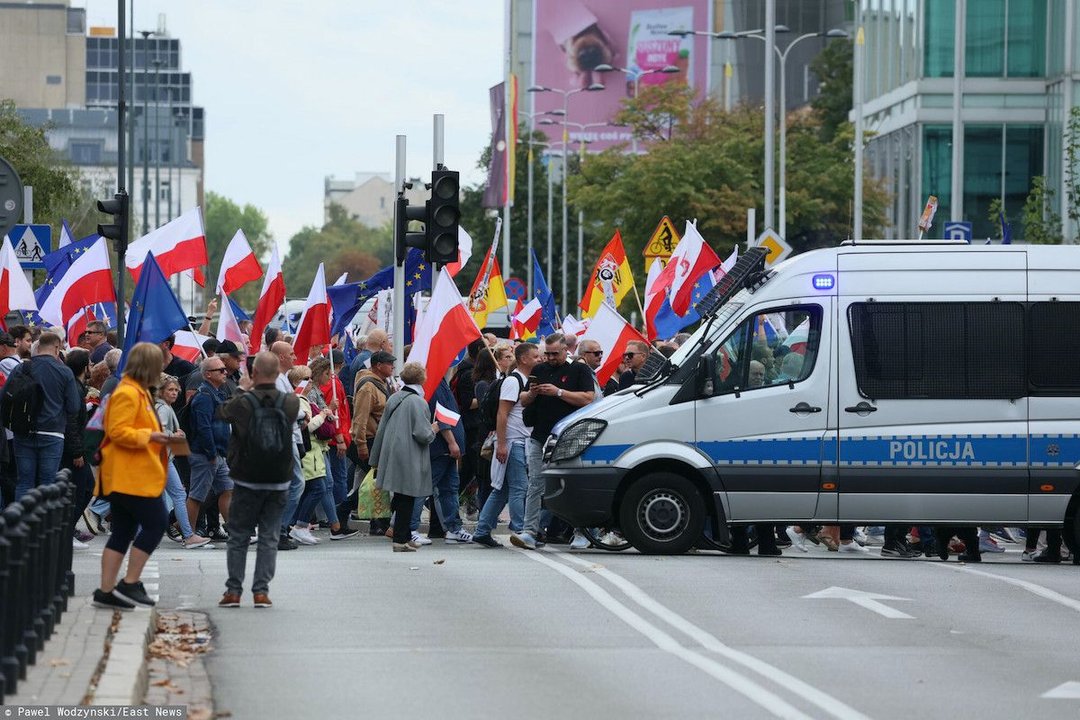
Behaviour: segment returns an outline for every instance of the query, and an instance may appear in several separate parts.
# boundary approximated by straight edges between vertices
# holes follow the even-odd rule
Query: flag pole
[[[208,357],[201,343],[198,343],[198,333],[194,329],[191,323],[190,319],[188,319],[187,324],[188,329],[192,334],[196,341],[197,346],[202,357],[204,360]]]
[[[334,367],[332,334],[332,326],[329,321],[329,312],[328,314],[328,356],[330,363],[331,376],[330,380],[332,395],[332,401],[336,403],[337,401],[336,384],[336,372]]]
[[[636,287],[636,283],[632,283],[632,288],[638,305],[641,312],[642,322],[645,323],[645,313],[642,302],[640,296]]]

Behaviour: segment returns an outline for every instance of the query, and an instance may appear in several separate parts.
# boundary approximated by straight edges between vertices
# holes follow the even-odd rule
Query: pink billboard
[[[587,152],[594,152],[631,139],[629,129],[609,126],[624,100],[650,85],[665,83],[688,84],[702,94],[709,88],[709,37],[673,36],[668,32],[682,30],[708,30],[712,28],[711,0],[535,0],[534,10],[533,76],[528,84],[551,88],[557,92],[523,93],[523,106],[537,113],[567,109],[567,130],[572,143],[588,139]],[[561,127],[539,126],[555,142],[561,141]],[[594,68],[607,64],[619,69],[603,73]],[[585,89],[596,83],[605,85],[603,90],[591,91]],[[562,117],[549,116],[559,123]]]

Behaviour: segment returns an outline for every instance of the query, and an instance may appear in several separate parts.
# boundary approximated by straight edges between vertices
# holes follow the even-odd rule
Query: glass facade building
[[[1061,205],[1064,161],[1062,135],[1069,108],[1080,105],[1080,14],[1073,0],[859,0],[857,12],[865,33],[864,122],[872,138],[866,143],[867,172],[888,181],[893,198],[886,237],[912,237],[922,207],[929,195],[938,196],[939,210],[930,237],[942,238],[945,222],[955,220],[971,222],[975,239],[999,236],[999,222],[991,213],[991,204],[1000,199],[1011,222],[1014,238],[1022,239],[1021,209],[1036,176],[1045,176]],[[1065,237],[1075,237],[1076,231],[1066,228]],[[954,166],[961,176],[953,178]]]

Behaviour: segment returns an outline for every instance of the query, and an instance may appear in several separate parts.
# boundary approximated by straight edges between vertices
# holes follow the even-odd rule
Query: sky
[[[445,165],[462,173],[462,185],[482,184],[486,174],[475,165],[490,136],[489,88],[502,81],[504,57],[504,2],[495,0],[135,0],[134,30],[156,30],[161,15],[170,36],[180,39],[182,69],[192,72],[193,102],[206,111],[205,189],[259,208],[269,217],[271,232],[284,253],[290,237],[306,225],[322,225],[324,178],[352,179],[357,171],[394,173],[396,134],[407,135],[407,177],[428,176],[432,166],[433,114],[445,114]],[[88,25],[117,26],[117,0],[72,0],[71,5],[86,7]]]

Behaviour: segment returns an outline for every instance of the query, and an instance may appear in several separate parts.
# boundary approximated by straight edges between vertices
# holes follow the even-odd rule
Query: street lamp
[[[802,41],[810,38],[821,37],[829,39],[848,38],[849,34],[841,29],[832,29],[825,32],[806,33],[796,38],[782,51],[774,45],[773,49],[779,59],[780,74],[779,79],[779,115],[780,119],[779,140],[779,208],[778,228],[780,236],[786,239],[786,125],[786,60],[793,47]],[[764,42],[765,38],[759,34],[747,34],[740,37],[748,37],[760,40]]]
[[[533,136],[534,130],[533,119],[549,112],[518,112],[529,121],[529,134],[526,143],[528,147],[527,165],[528,175],[527,226],[527,296],[532,298],[534,285],[532,256],[534,244],[533,239],[533,191],[534,183],[533,178],[534,156],[533,149],[535,145],[547,146],[547,143],[536,141]],[[549,258],[550,256],[550,225],[551,219],[549,214]],[[550,258],[548,271],[550,275]]]
[[[644,71],[618,67],[613,66],[605,63],[595,67],[593,71],[604,73],[614,71],[621,72],[631,78],[634,84],[634,91],[633,95],[634,99],[638,99],[641,78],[647,75],[659,73],[668,74],[673,74],[681,72],[680,68],[674,65],[669,65],[659,68],[654,68]],[[636,135],[632,135],[632,152],[636,154],[638,150],[637,145],[637,139]]]
[[[562,285],[561,289],[562,305],[564,312],[567,307],[567,287],[568,283],[567,268],[567,226],[568,222],[567,211],[567,181],[568,167],[567,163],[568,135],[566,127],[566,121],[570,96],[582,92],[595,92],[604,90],[605,86],[600,83],[593,83],[584,88],[576,88],[568,90],[557,89],[538,85],[530,86],[526,91],[531,93],[546,92],[553,92],[563,96],[563,107],[561,113],[552,110],[551,114],[561,116],[563,120],[563,175],[562,182],[563,186],[562,203]]]
[[[153,63],[155,71],[154,79],[155,85],[154,89],[155,111],[154,133],[155,181],[155,227],[161,227],[160,206],[160,166],[161,162],[160,143],[160,104],[159,100],[160,76],[160,68],[163,62],[160,58],[155,56]]]
[[[149,55],[148,44],[148,38],[156,33],[153,31],[138,31],[143,39],[143,51],[142,55],[144,92],[143,105],[143,141],[144,145],[143,158],[142,210],[143,217],[142,232],[143,236],[148,232],[149,172],[149,136],[148,115],[149,80],[148,70],[149,66],[147,59]],[[133,68],[137,55],[133,52]]]

